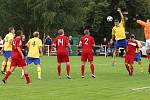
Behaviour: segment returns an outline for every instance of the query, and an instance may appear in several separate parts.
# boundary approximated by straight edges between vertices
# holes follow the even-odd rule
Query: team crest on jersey
[[[129,42],[128,44],[133,45],[131,46],[136,46],[138,44]]]

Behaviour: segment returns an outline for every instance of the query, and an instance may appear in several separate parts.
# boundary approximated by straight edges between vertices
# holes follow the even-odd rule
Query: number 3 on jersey
[[[88,45],[88,43],[89,39],[87,38],[85,38],[85,44]]]

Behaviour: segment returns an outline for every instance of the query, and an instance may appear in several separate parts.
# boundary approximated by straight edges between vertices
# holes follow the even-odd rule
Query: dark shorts
[[[136,53],[134,59],[134,61],[139,62],[137,61],[141,61],[141,57],[139,53]]]
[[[119,47],[126,48],[127,48],[127,40],[125,39],[121,39],[123,40],[119,40],[114,43],[114,47],[115,49],[119,49]]]
[[[12,56],[12,51],[4,51],[4,57],[7,58],[11,58]]]
[[[26,60],[27,64],[31,64],[32,62],[36,65],[40,65],[40,58],[33,58],[27,57]]]

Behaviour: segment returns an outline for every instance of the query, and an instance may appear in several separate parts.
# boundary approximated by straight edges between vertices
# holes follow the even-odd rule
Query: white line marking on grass
[[[150,89],[150,85],[149,87],[144,87],[131,89],[131,90],[135,91],[139,90]]]

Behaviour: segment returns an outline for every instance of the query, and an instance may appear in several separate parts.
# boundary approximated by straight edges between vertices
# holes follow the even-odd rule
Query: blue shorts
[[[139,62],[137,61],[141,61],[141,57],[139,53],[136,53],[134,59],[134,61]]]
[[[12,56],[12,51],[4,51],[4,57],[7,58],[11,58]]]
[[[123,40],[119,40],[114,43],[114,47],[115,49],[119,49],[119,47],[126,48],[127,48],[127,40],[125,39],[121,39]]]
[[[40,58],[33,58],[27,57],[26,59],[26,63],[29,64],[33,63],[32,62],[36,65],[40,65]]]

